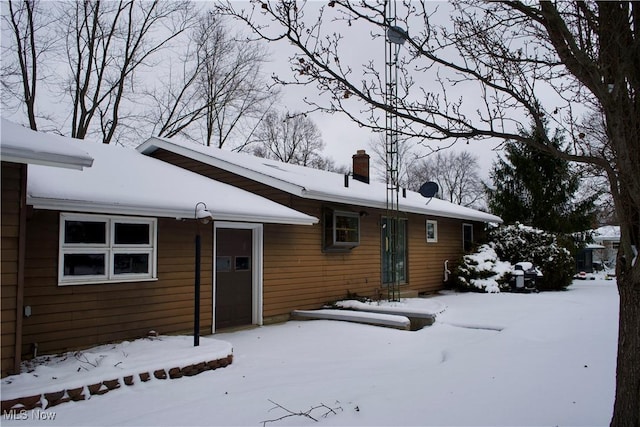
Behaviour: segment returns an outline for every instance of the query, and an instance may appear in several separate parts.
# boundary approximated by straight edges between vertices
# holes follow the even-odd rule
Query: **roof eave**
[[[159,149],[163,149],[171,152],[229,172],[273,187],[291,194],[301,196],[304,191],[304,187],[282,180],[224,160],[175,144],[166,141],[160,138],[152,137],[137,147],[136,150],[143,154],[148,155]]]
[[[370,200],[343,196],[338,196],[334,194],[305,189],[300,196],[308,199],[325,201],[381,209],[387,209],[386,202],[374,202]],[[465,215],[431,211],[427,209],[421,209],[400,204],[400,211],[408,213],[412,213],[421,215],[443,217],[456,219],[489,223],[493,222],[502,223],[502,219],[491,214],[474,216],[475,215]]]
[[[27,196],[27,204],[32,206],[36,209],[66,211],[120,215],[155,217],[183,219],[193,219],[194,214],[193,210],[175,209],[159,207],[151,207],[124,205],[105,203],[70,200],[56,199]],[[213,211],[214,220],[243,222],[260,223],[268,223],[294,225],[312,225],[318,222],[317,218],[309,216],[302,216],[298,217],[236,214],[230,213],[220,213]]]
[[[91,167],[93,164],[93,158],[68,155],[58,153],[46,152],[39,152],[12,147],[2,146],[1,155],[2,161],[29,164],[34,164],[48,166],[60,167],[78,170],[82,170],[86,167]]]

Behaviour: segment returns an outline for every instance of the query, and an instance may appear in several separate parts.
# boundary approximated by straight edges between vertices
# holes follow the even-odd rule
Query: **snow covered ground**
[[[308,413],[324,425],[356,426],[369,425],[460,425],[469,426],[502,425],[596,426],[609,424],[614,397],[618,302],[615,280],[575,281],[566,292],[531,294],[445,294],[423,302],[433,308],[434,302],[446,307],[434,325],[415,332],[335,321],[299,321],[213,336],[211,341],[222,340],[233,345],[234,361],[229,367],[175,380],[155,380],[126,387],[80,402],[71,402],[47,409],[20,414],[17,420],[2,416],[2,426],[142,426],[259,425],[287,415],[277,404],[296,412],[307,412],[313,407],[325,405]],[[161,341],[152,360],[176,358],[177,345],[175,340]],[[265,425],[317,425],[311,418],[294,415]],[[10,387],[21,382],[14,378],[15,383],[3,386],[3,397]],[[411,309],[419,309],[420,300],[411,300]]]

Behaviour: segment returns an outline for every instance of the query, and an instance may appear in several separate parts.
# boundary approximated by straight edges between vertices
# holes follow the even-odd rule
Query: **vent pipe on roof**
[[[349,187],[349,174],[345,174],[344,177],[344,187],[347,188]]]
[[[365,150],[357,150],[356,154],[352,156],[353,162],[353,178],[359,181],[369,184],[370,180],[369,167],[370,156],[366,152]]]

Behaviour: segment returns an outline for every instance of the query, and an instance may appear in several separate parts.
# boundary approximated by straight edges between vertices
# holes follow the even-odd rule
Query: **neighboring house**
[[[201,268],[200,320],[202,334],[212,333],[217,318],[241,318],[243,323],[262,324],[262,245],[264,224],[281,224],[284,230],[291,226],[304,228],[316,223],[317,219],[238,188],[221,183],[122,147],[62,138],[64,149],[88,152],[87,161],[93,159],[92,167],[81,171],[29,164],[26,199],[22,194],[22,241],[20,245],[23,256],[23,296],[18,296],[8,280],[10,248],[18,243],[9,240],[9,214],[18,202],[9,184],[22,176],[21,188],[25,189],[24,166],[4,163],[5,148],[14,141],[3,122],[2,231],[2,290],[3,376],[15,369],[21,358],[145,336],[152,330],[162,333],[192,332],[194,323],[195,242],[197,234],[201,241]],[[214,295],[213,272],[213,244],[221,250],[233,251],[231,255],[218,256],[218,271],[226,270],[229,277],[250,278],[250,288],[238,288],[250,298],[238,304],[234,293]],[[24,134],[14,145],[29,144],[36,140],[61,138],[17,128]],[[5,330],[18,337],[14,358],[5,355]],[[12,182],[5,169],[18,169]],[[203,225],[197,218],[212,221]],[[18,313],[12,324],[12,312]]]
[[[18,370],[20,362],[22,334],[25,269],[25,247],[27,216],[26,196],[27,182],[27,165],[44,165],[81,170],[92,165],[94,159],[78,147],[70,146],[64,137],[36,133],[14,123],[2,119],[0,124],[1,196],[1,272],[0,276],[1,312],[1,368],[2,376]]]
[[[607,268],[615,268],[617,255],[620,243],[620,226],[604,226],[594,230],[593,239],[596,244],[603,246],[604,247],[594,252],[594,262],[600,263]]]
[[[450,269],[484,232],[486,222],[502,222],[499,217],[437,199],[427,199],[415,192],[401,190],[399,200],[400,219],[389,218],[386,209],[387,188],[384,183],[369,182],[369,156],[361,150],[353,158],[353,175],[349,176],[275,161],[171,139],[151,138],[136,149],[142,153],[214,179],[257,194],[322,220],[311,227],[265,224],[264,232],[262,268],[263,312],[265,322],[286,320],[293,309],[318,308],[329,302],[345,298],[350,294],[372,297],[386,297],[392,267],[388,249],[392,244],[385,232],[386,227],[397,226],[398,249],[396,268],[404,295],[434,292],[443,288],[447,264]],[[229,263],[228,249],[219,245],[214,248],[216,259],[213,273],[219,290],[223,286]],[[215,226],[218,237],[223,235],[224,223]]]
[[[576,255],[576,272],[592,273],[596,270],[601,269],[601,263],[599,262],[597,253],[606,248],[600,244],[589,243],[579,250]]]

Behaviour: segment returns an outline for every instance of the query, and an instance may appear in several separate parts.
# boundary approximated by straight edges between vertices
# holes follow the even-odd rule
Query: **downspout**
[[[14,365],[13,367],[14,373],[19,373],[21,364],[23,328],[24,282],[25,259],[26,247],[26,218],[27,208],[26,203],[27,181],[27,170],[28,166],[25,164],[21,166],[20,189],[20,197],[18,235],[17,285],[16,294],[16,316],[14,358]]]

